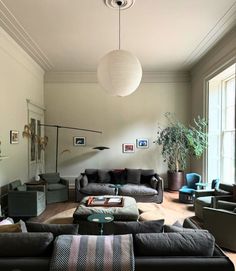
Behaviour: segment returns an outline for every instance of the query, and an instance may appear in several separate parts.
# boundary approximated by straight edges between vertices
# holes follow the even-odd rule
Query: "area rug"
[[[139,221],[156,220],[160,219],[164,219],[165,220],[165,224],[172,224],[177,220],[182,220],[181,218],[177,217],[175,212],[172,213],[170,210],[164,209],[164,208],[161,204],[151,203],[137,203],[140,215],[139,216]],[[73,223],[73,214],[76,208],[72,208],[65,211],[61,212],[54,216],[44,221],[44,223],[55,224],[69,224]]]

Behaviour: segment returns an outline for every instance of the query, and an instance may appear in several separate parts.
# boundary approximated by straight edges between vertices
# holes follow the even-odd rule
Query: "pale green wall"
[[[59,156],[59,172],[64,176],[73,178],[77,176],[86,168],[123,168],[127,167],[134,168],[155,168],[160,174],[165,175],[167,167],[163,162],[156,145],[152,143],[156,135],[158,122],[164,125],[166,121],[163,114],[168,111],[176,113],[179,119],[188,122],[190,110],[189,106],[190,96],[190,92],[189,83],[149,83],[141,84],[138,90],[131,95],[123,98],[109,96],[102,90],[98,84],[72,83],[45,83],[45,91],[46,123],[53,124],[71,126],[99,130],[103,131],[102,135],[83,132],[70,131],[61,129],[59,139],[59,153],[65,150],[70,150]],[[49,136],[49,142],[46,152],[46,157],[47,171],[55,171],[55,130],[48,128],[45,133]],[[149,139],[150,146],[149,149],[135,149],[135,153],[122,153],[122,143],[135,143],[136,139],[143,137]],[[73,147],[72,137],[77,135],[85,136],[87,140],[87,147]],[[105,150],[100,152],[92,150],[93,146],[102,145],[109,146],[111,150]]]
[[[20,179],[24,181],[28,180],[28,144],[27,140],[22,138],[22,133],[24,126],[28,122],[27,117],[27,104],[26,99],[29,99],[39,104],[43,104],[44,100],[43,93],[43,80],[44,72],[12,39],[1,27],[0,30],[0,140],[2,143],[2,155],[6,155],[10,158],[0,161],[0,187],[16,179]],[[16,130],[20,132],[19,144],[10,144],[10,130]]]
[[[234,27],[223,39],[218,42],[215,47],[210,50],[208,54],[201,59],[201,61],[194,66],[191,73],[191,90],[192,95],[191,99],[192,109],[192,117],[196,117],[197,115],[206,116],[205,103],[206,91],[205,84],[210,78],[220,72],[231,64],[236,62],[236,27]],[[192,160],[191,165],[191,169],[193,172],[197,172],[203,175],[203,178],[205,178],[204,171],[204,158],[197,160]]]

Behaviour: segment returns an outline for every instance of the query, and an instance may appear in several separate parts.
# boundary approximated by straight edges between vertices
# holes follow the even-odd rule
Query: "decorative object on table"
[[[207,147],[207,134],[206,130],[207,124],[204,118],[200,118],[194,119],[194,125],[185,126],[182,122],[178,121],[173,113],[167,112],[165,116],[168,122],[168,126],[164,128],[158,127],[157,138],[154,142],[155,143],[162,147],[162,154],[164,161],[168,163],[168,190],[179,190],[184,182],[184,173],[183,171],[186,167],[188,158],[192,157],[199,158],[201,157]]]
[[[10,133],[10,144],[18,144],[19,142],[19,131],[13,130],[11,130]]]
[[[126,143],[122,144],[122,149],[123,153],[133,153],[134,151],[134,144],[130,143]]]
[[[73,137],[73,140],[74,146],[85,146],[86,145],[86,141],[85,137]]]
[[[99,231],[100,235],[103,235],[103,224],[106,223],[112,222],[114,220],[114,216],[110,214],[107,214],[101,213],[99,214],[93,214],[88,216],[87,220],[91,222],[98,223],[99,225]]]
[[[120,13],[121,9],[125,9],[131,6],[127,6],[127,1],[112,1],[114,5],[108,5],[109,7],[114,8],[119,10],[119,41],[118,50],[111,51],[104,56],[100,61],[97,69],[97,73],[98,81],[107,93],[113,96],[125,96],[129,95],[135,91],[138,87],[141,81],[142,75],[142,68],[138,58],[129,52],[121,49],[120,34]]]
[[[144,148],[142,149],[146,148],[149,148],[149,140],[144,138],[140,138],[142,139],[137,139],[136,142],[136,147],[139,148]]]
[[[112,196],[92,196],[88,198],[87,202],[87,206],[104,207],[123,207],[124,205],[124,201],[122,196],[114,196],[110,195]]]

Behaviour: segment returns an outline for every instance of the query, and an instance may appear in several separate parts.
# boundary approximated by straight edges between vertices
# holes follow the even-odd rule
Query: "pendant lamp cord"
[[[121,7],[120,9],[122,2],[121,1],[117,1],[117,3],[119,7],[119,45],[118,49],[120,50],[121,46],[121,40],[120,42],[121,38],[121,28],[120,25],[121,27],[120,18],[120,13],[121,9],[120,11]]]

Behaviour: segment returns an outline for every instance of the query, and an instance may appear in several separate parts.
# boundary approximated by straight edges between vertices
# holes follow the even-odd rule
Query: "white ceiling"
[[[118,48],[118,11],[106,7],[103,0],[0,0],[0,25],[37,61],[46,71],[79,72],[94,72],[101,57],[109,51]],[[236,0],[136,0],[134,7],[121,11],[121,48],[133,52],[139,59],[145,72],[187,71],[228,31],[236,24]]]

